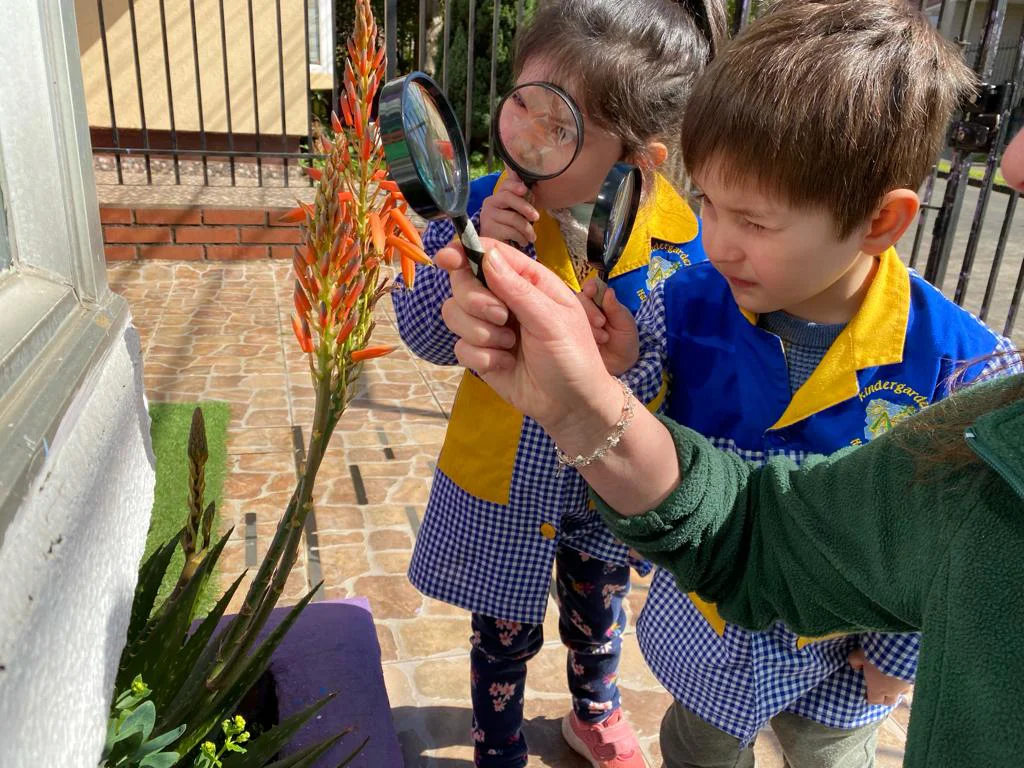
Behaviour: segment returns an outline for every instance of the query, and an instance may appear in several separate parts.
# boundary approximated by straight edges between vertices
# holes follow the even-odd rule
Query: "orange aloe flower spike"
[[[320,181],[322,177],[322,172],[318,169],[314,167],[310,167],[306,169],[307,174],[315,181]]]
[[[332,129],[335,134],[339,134],[342,133],[342,125],[338,116],[336,112],[332,110],[331,117],[331,123]]]
[[[352,361],[356,363],[371,359],[382,357],[394,351],[397,348],[393,346],[374,346],[359,350],[352,351]]]

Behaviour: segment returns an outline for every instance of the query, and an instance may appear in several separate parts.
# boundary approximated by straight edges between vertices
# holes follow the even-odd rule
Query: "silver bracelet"
[[[571,457],[556,446],[556,455],[560,469],[566,467],[577,469],[588,466],[601,459],[617,446],[635,414],[635,403],[632,391],[624,381],[618,380],[624,392],[624,403],[621,417],[614,427],[612,432],[598,449],[588,456],[579,455]]]

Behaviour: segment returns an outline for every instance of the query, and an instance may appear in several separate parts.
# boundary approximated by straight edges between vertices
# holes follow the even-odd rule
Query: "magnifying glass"
[[[590,266],[597,271],[598,289],[595,298],[597,305],[601,306],[609,275],[620,259],[631,234],[640,202],[642,190],[642,174],[637,167],[620,161],[613,166],[602,185],[590,219],[587,240],[587,258]]]
[[[483,247],[466,211],[470,186],[467,152],[455,113],[435,81],[422,72],[415,72],[387,83],[380,91],[378,114],[382,140],[391,178],[397,183],[405,199],[420,216],[428,220],[448,217],[452,219],[476,276],[482,281]],[[514,144],[517,160],[510,161],[512,149],[507,145],[501,156],[526,179],[536,182],[559,175],[573,162],[583,145],[583,118],[571,98],[553,84],[531,83],[520,86],[502,101],[514,105],[504,118],[530,131],[539,148],[532,154],[526,141]],[[617,163],[606,177],[594,205],[588,226],[587,258],[604,283],[620,257],[633,227],[641,195],[642,183],[640,171],[627,163]],[[526,109],[518,104],[535,106],[532,117],[523,122]],[[512,99],[517,90],[522,99]]]
[[[422,72],[415,72],[391,81],[380,90],[378,113],[381,138],[391,177],[397,184],[406,200],[421,217],[428,220],[449,217],[454,223],[474,274],[483,282],[482,261],[483,249],[476,231],[469,219],[466,209],[470,187],[467,153],[454,111],[434,80]]]
[[[515,171],[529,188],[538,181],[554,178],[564,172],[578,156],[583,146],[584,135],[582,114],[572,98],[563,90],[554,84],[543,82],[530,82],[519,85],[507,94],[498,105],[493,122],[495,149],[506,165]]]

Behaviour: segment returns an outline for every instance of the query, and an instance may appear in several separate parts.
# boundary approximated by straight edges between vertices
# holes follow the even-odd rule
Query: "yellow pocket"
[[[507,403],[482,380],[467,370],[459,386],[445,439],[438,462],[438,468],[464,491],[482,500],[501,505],[509,504],[512,474],[522,429],[523,415]]]

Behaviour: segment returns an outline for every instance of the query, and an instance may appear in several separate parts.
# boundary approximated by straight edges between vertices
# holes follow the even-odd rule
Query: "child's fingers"
[[[596,304],[592,297],[588,296],[582,291],[577,296],[586,313],[592,329],[599,329],[604,327],[606,323],[606,319],[601,309]],[[589,283],[583,287],[588,288]]]
[[[609,328],[620,329],[629,329],[635,322],[633,316],[628,309],[622,303],[618,301],[615,291],[612,287],[608,286],[604,293],[601,306],[607,320]]]
[[[507,327],[496,325],[468,314],[461,308],[456,300],[452,298],[447,300],[442,306],[442,317],[450,330],[473,346],[501,349],[509,349],[515,346],[516,338],[514,332]]]
[[[461,245],[458,241],[453,241],[441,249],[435,254],[434,261],[436,266],[450,273],[462,269],[469,270],[469,263],[468,259],[465,255]]]
[[[517,195],[514,190],[503,188],[488,199],[496,210],[507,209],[516,211],[526,220],[531,222],[539,220],[539,213],[524,196],[527,192],[525,186],[521,186],[522,193]]]
[[[508,209],[500,209],[493,212],[490,223],[492,229],[502,228],[514,234],[516,240],[522,244],[533,243],[536,239],[536,235],[532,224],[515,211]]]

